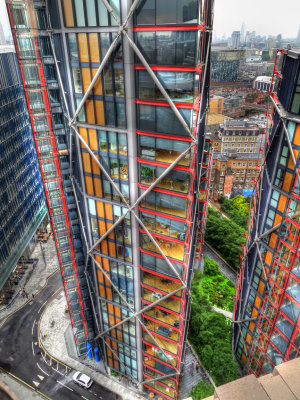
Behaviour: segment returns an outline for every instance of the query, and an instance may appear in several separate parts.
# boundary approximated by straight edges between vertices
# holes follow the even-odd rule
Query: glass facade
[[[201,254],[201,232],[197,234],[199,217],[204,225],[207,198],[197,194],[206,190],[199,173],[204,145],[204,127],[200,119],[205,111],[207,94],[204,89],[201,103],[199,97],[203,82],[202,68],[211,30],[210,12],[204,13],[202,0],[140,1],[132,17],[133,26],[128,27],[136,44],[186,123],[186,130],[134,53],[126,36],[121,34],[116,47],[97,79],[90,88],[93,78],[117,34],[119,28],[101,0],[68,0],[49,2],[51,22],[55,28],[53,44],[60,64],[61,81],[47,32],[42,32],[47,26],[43,2],[33,3],[29,0],[16,4],[12,1],[10,7],[20,28],[15,28],[27,90],[41,166],[43,170],[59,255],[63,265],[64,278],[76,339],[82,353],[87,340],[101,348],[101,360],[112,370],[139,384],[146,380],[145,389],[165,398],[176,399],[186,337],[186,323],[189,313],[188,287],[191,281],[195,251]],[[133,2],[126,0],[108,0],[115,15],[124,22]],[[76,241],[71,247],[65,208],[66,203],[78,227]],[[33,24],[28,13],[28,6],[33,6],[35,24],[39,30],[36,42],[30,33],[20,34]],[[70,120],[65,119],[61,88],[67,95]],[[65,132],[83,98],[84,103],[71,127],[71,138]],[[78,251],[76,276],[72,271],[73,251]],[[93,319],[97,331],[90,333],[89,319]],[[206,149],[204,163],[209,165],[210,150]],[[83,271],[87,271],[88,281],[84,281]],[[205,6],[208,12],[212,6],[208,1]],[[79,220],[85,235],[80,235]],[[80,309],[85,317],[80,320]],[[165,374],[175,374],[169,379]],[[156,377],[158,381],[146,382]]]
[[[247,320],[241,324],[241,332],[236,328],[234,334],[234,344],[236,355],[245,373],[253,373],[257,376],[270,373],[276,365],[299,356],[299,343],[298,343],[300,320],[300,284],[298,271],[299,267],[299,219],[297,211],[300,203],[299,192],[299,153],[300,124],[288,119],[287,124],[290,144],[295,156],[295,164],[290,154],[288,141],[282,128],[276,129],[281,120],[276,110],[271,120],[276,121],[270,133],[274,138],[266,158],[266,173],[260,175],[253,200],[249,233],[248,245],[245,249],[245,260],[242,264],[238,275],[235,314],[235,319]],[[294,58],[287,53],[284,57],[282,76],[282,84],[277,94],[280,102],[284,102],[294,92],[292,86],[288,90],[283,81],[292,79],[288,65],[291,63],[299,70],[300,59]],[[256,229],[264,235],[260,240],[258,249],[252,247],[253,233]],[[243,277],[248,277],[242,285]],[[249,295],[244,294],[249,287]],[[261,218],[257,217],[260,212]]]
[[[41,175],[38,164],[37,156],[34,145],[25,95],[15,53],[0,53],[0,111],[1,115],[0,130],[0,196],[1,200],[0,223],[1,227],[0,234],[0,288],[2,288],[33,235],[42,221],[46,214],[45,200]]]

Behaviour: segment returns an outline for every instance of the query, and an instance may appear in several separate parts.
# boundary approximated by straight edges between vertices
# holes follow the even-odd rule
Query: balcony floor
[[[178,289],[183,285],[181,284],[168,279],[164,279],[158,276],[146,273],[144,273],[143,278],[143,283],[154,288],[158,289],[167,293],[170,293],[177,289]],[[181,297],[182,291],[180,290],[173,296],[180,297]]]
[[[160,310],[154,307],[149,310],[143,313],[146,315],[157,320],[167,324],[171,326],[174,326],[175,322],[178,321],[179,321],[179,317],[173,314],[168,313],[167,315],[163,315],[165,314]]]
[[[161,249],[165,255],[167,257],[168,257],[181,261],[183,261],[184,255],[185,245],[174,242],[167,242],[166,240],[160,239],[155,237],[154,239]],[[159,253],[158,251],[152,242],[143,243],[142,248],[151,252]]]
[[[150,320],[145,320],[144,322],[148,329],[153,332],[161,335],[162,336],[166,336],[164,335],[158,331],[158,328],[163,326],[158,323],[156,323]],[[179,338],[179,333],[175,331],[170,329],[168,336],[165,337],[174,341],[178,342]],[[168,329],[168,328],[163,327],[163,328]]]
[[[170,298],[167,299],[162,301],[157,305],[161,307],[162,307],[177,313],[179,314],[180,312],[181,306],[181,302],[170,297]],[[143,298],[147,301],[151,303],[153,303],[158,300],[158,298],[153,296],[151,292],[147,293],[146,293],[144,289],[144,293]],[[178,316],[177,320],[179,318]]]
[[[179,217],[184,218],[186,217],[187,213],[187,202],[188,200],[186,198],[186,206],[185,210],[175,209],[157,205],[156,206],[150,203],[144,202],[146,201],[142,201],[142,207],[145,208],[157,211],[163,213]]]
[[[156,341],[160,346],[162,349],[168,351],[168,352],[174,354],[176,357],[178,350],[178,345],[171,343],[156,336],[154,336],[156,340]],[[149,335],[148,335],[145,331],[143,336],[145,341],[156,346],[158,346],[157,345]]]

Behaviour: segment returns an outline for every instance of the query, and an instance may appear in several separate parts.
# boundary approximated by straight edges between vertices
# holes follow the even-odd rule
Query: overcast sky
[[[256,31],[256,34],[265,35],[276,35],[280,33],[285,37],[296,38],[300,24],[300,0],[215,0],[214,29],[219,37],[223,35],[230,36],[233,30],[241,30],[242,23],[245,22],[245,31]]]

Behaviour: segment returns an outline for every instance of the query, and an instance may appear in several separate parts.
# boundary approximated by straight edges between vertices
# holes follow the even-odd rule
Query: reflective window
[[[75,33],[71,33],[67,35],[69,45],[69,49],[70,57],[71,61],[79,61],[78,49],[76,35]]]
[[[196,32],[190,31],[162,31],[158,32],[136,32],[137,43],[144,56],[149,63],[160,65],[195,66],[197,62],[196,59],[196,41],[197,37]],[[140,63],[140,62],[137,58],[137,62]]]
[[[154,132],[170,134],[171,135],[188,136],[188,133],[186,132],[170,107],[162,107],[146,105],[139,105],[138,103],[137,109],[138,107],[137,124],[139,130],[147,132]],[[190,128],[194,127],[193,126],[193,111],[189,109],[183,109],[177,108],[183,117]]]
[[[143,0],[137,9],[136,14],[136,21],[137,25],[156,25],[179,24],[194,24],[198,22],[198,0],[163,0],[165,1],[157,0]]]

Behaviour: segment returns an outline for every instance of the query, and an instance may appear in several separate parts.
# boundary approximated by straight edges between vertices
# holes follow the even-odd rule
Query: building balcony
[[[164,308],[164,309],[180,314],[181,306],[181,301],[179,300],[174,299],[173,297],[170,297],[158,303],[158,307]],[[152,303],[156,302],[160,298],[164,296],[161,293],[155,292],[145,288],[143,290],[143,299],[148,302]]]
[[[141,159],[171,164],[181,155],[181,152],[172,150],[163,149],[147,147],[142,146],[144,147],[140,147],[140,155]],[[184,158],[179,161],[177,165],[179,166],[190,167],[193,158],[191,152],[188,152],[184,157]]]
[[[161,377],[162,377],[162,375],[150,369],[146,368],[144,371],[144,374],[145,378],[151,379],[155,379]],[[169,378],[165,378],[158,381],[156,382],[160,382],[165,385],[175,390],[176,390],[176,381],[173,380]],[[148,386],[148,383],[147,384]]]
[[[177,367],[177,358],[170,355],[167,357],[161,350],[157,349],[154,347],[146,344],[145,346],[144,363],[148,366],[154,368],[158,370],[164,369],[165,373],[174,373],[175,371],[176,370],[172,369]],[[163,362],[170,365],[170,367],[167,366],[157,361],[150,357],[147,357],[147,354]]]
[[[178,353],[178,344],[173,343],[169,342],[168,341],[163,339],[158,336],[154,335],[156,340],[156,343],[149,334],[144,331],[143,334],[143,338],[147,343],[152,344],[157,347],[159,343],[159,345],[161,348],[161,349],[173,354],[176,356]],[[167,358],[168,358],[167,354],[166,357]]]
[[[179,339],[179,334],[178,332],[171,329],[172,328],[167,328],[160,324],[150,320],[146,319],[144,319],[144,323],[149,330],[158,335],[163,336],[173,341],[178,343]]]
[[[171,240],[166,240],[161,238],[153,237],[153,238],[157,244],[166,256],[176,260],[183,261],[185,256],[185,245],[180,243],[169,241]],[[155,246],[151,240],[150,242],[150,238],[144,234],[142,236],[142,249],[147,250],[147,251],[160,254],[160,253]]]
[[[182,287],[182,284],[169,279],[158,276],[150,273],[144,272],[143,275],[142,279],[144,284],[158,290],[168,293],[170,293]],[[181,298],[182,292],[182,290],[178,290],[174,296],[177,297]]]
[[[147,316],[170,326],[170,327],[179,328],[180,324],[180,322],[179,317],[173,314],[161,310],[157,308],[154,307],[149,310],[146,311],[142,314],[146,317]]]
[[[152,214],[144,213],[143,211],[142,216],[142,221],[148,230],[152,232],[170,237],[181,241],[185,240],[186,233],[188,225],[184,222],[178,221],[163,217]]]
[[[162,179],[155,187],[160,188],[166,190],[187,194],[189,191],[190,186],[189,181],[189,180],[185,181],[185,180],[174,179],[174,180],[167,177],[167,178]],[[141,176],[140,180],[141,184],[149,186],[156,181],[157,177],[155,176]]]
[[[170,398],[175,399],[176,397],[176,393],[172,390],[158,383],[158,381],[153,381],[146,384],[148,388],[152,388],[157,391],[169,397]],[[165,379],[161,381],[171,388],[171,387],[176,385],[175,384],[173,381],[174,385],[173,385],[168,381],[173,382],[169,379]]]

